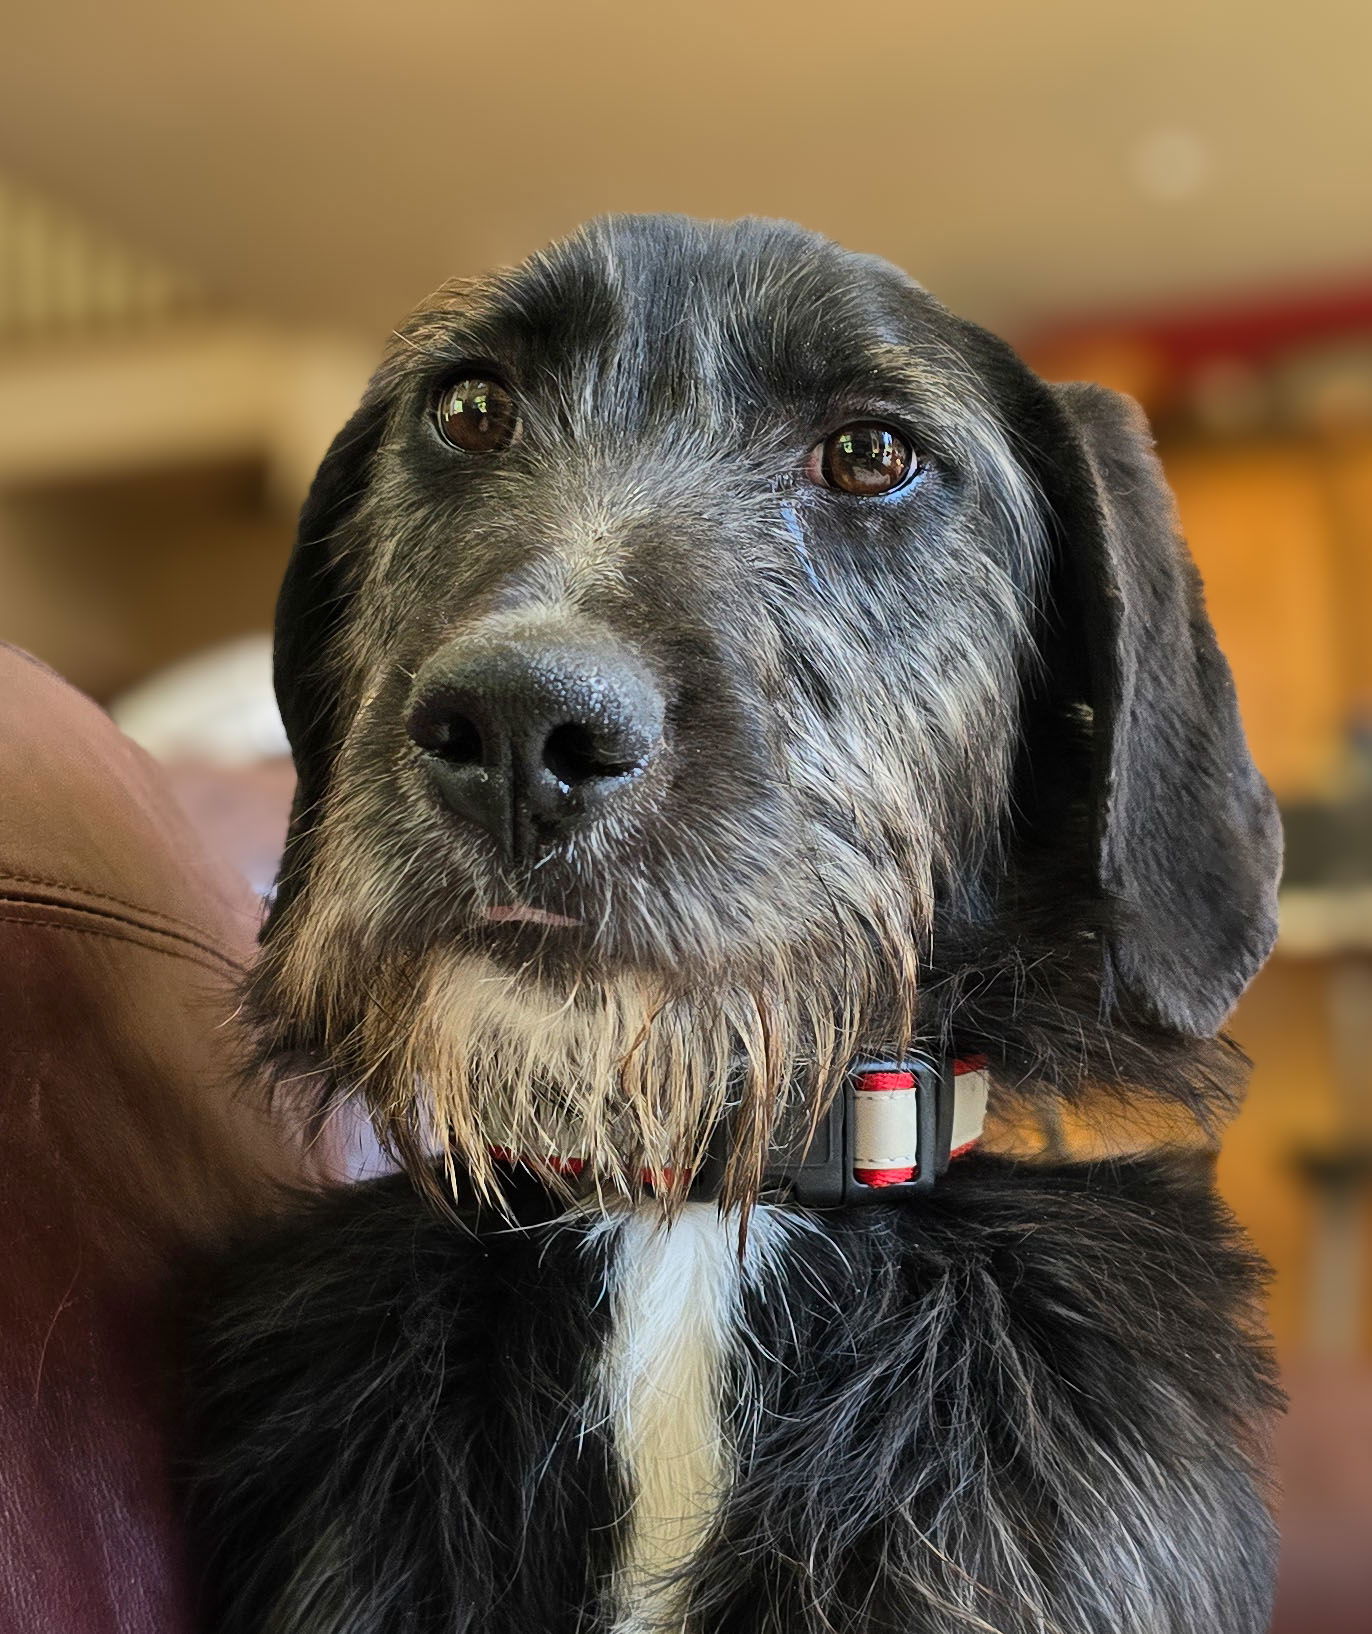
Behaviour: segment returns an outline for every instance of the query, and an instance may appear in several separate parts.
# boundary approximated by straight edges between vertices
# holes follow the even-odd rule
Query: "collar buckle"
[[[986,1108],[987,1081],[984,1058],[932,1060],[920,1055],[901,1062],[868,1060],[855,1063],[808,1143],[804,1125],[779,1131],[763,1180],[764,1190],[782,1191],[800,1205],[820,1208],[897,1202],[929,1191],[955,1158],[974,1148],[980,1136]],[[697,1179],[699,1195],[718,1195],[728,1120],[716,1133],[710,1157]]]

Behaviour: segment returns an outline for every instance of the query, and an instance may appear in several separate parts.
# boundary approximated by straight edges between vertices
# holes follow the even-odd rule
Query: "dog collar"
[[[935,1060],[919,1057],[903,1061],[862,1061],[851,1068],[842,1094],[836,1097],[810,1140],[804,1128],[774,1144],[775,1157],[764,1172],[764,1189],[784,1190],[801,1205],[820,1207],[891,1201],[931,1188],[954,1160],[976,1149],[985,1123],[989,1083],[984,1056]]]
[[[985,1123],[989,1085],[984,1056],[933,1061],[920,1057],[904,1061],[862,1061],[849,1070],[844,1086],[810,1137],[807,1122],[797,1113],[792,1128],[779,1131],[763,1175],[763,1192],[781,1192],[803,1206],[824,1207],[899,1200],[902,1196],[929,1190],[954,1161],[977,1148]],[[692,1179],[692,1196],[703,1199],[719,1196],[729,1145],[728,1120],[721,1124],[702,1167]],[[494,1146],[490,1153],[498,1163],[577,1178],[587,1166],[584,1157],[563,1154],[532,1157]],[[644,1182],[652,1184],[655,1176],[645,1171]]]

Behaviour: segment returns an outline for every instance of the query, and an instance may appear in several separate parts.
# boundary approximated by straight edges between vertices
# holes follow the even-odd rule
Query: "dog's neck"
[[[951,1163],[977,1149],[987,1114],[989,1076],[982,1056],[940,1061],[864,1062],[855,1065],[818,1126],[781,1131],[774,1140],[762,1184],[767,1192],[782,1193],[798,1204],[818,1206],[896,1201],[905,1193],[930,1189]],[[589,1159],[573,1150],[536,1154],[497,1144],[489,1152],[496,1164],[520,1167],[561,1186],[582,1179]],[[691,1178],[691,1195],[698,1200],[719,1196],[729,1139],[729,1123],[724,1120],[703,1166]],[[640,1177],[647,1190],[673,1181],[673,1175],[645,1170]]]

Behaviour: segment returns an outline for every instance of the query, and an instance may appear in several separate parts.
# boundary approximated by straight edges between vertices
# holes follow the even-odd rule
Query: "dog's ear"
[[[266,931],[299,888],[308,865],[314,825],[326,791],[340,736],[337,637],[346,621],[351,592],[343,538],[349,518],[365,493],[390,406],[374,383],[356,412],[334,439],[319,466],[301,510],[295,542],[276,604],[273,670],[277,701],[298,774],[287,842]]]
[[[1201,1037],[1216,1032],[1270,951],[1275,937],[1281,837],[1274,801],[1248,750],[1228,664],[1218,646],[1145,418],[1133,400],[1095,386],[1050,387],[1057,427],[1046,485],[1056,534],[1057,643],[1085,644],[1067,658],[1090,714],[1089,837],[1100,884],[1117,911],[1105,954],[1107,993],[1123,988],[1161,1025]]]

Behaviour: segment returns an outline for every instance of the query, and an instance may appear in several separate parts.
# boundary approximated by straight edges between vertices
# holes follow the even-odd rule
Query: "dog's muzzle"
[[[659,689],[640,663],[605,632],[542,629],[533,634],[477,633],[445,645],[424,664],[415,681],[406,725],[410,738],[423,752],[437,797],[459,818],[491,835],[505,864],[525,863],[627,797],[662,748],[664,705]]]

